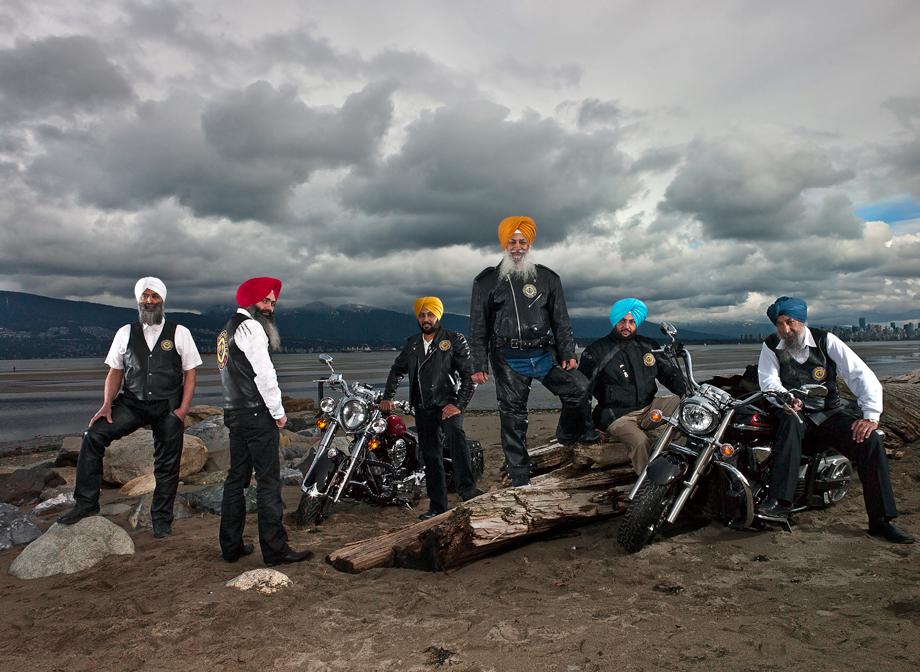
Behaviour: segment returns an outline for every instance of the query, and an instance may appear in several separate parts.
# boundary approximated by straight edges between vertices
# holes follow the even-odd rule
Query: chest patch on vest
[[[221,370],[225,367],[229,357],[228,346],[228,333],[226,329],[220,332],[217,338],[216,347],[216,358],[218,369]]]
[[[165,339],[161,341],[160,346],[164,351],[170,351],[174,348],[174,344],[171,340]]]
[[[812,376],[814,380],[823,380],[827,377],[827,372],[825,368],[819,366],[814,368],[812,372]]]
[[[451,344],[450,340],[445,339],[440,342],[438,347],[442,351],[446,351],[450,349],[451,348]]]
[[[525,297],[532,299],[537,295],[537,289],[535,285],[527,283],[523,286],[522,291]]]
[[[650,367],[656,365],[656,359],[653,353],[646,353],[643,358],[643,362],[646,367]]]

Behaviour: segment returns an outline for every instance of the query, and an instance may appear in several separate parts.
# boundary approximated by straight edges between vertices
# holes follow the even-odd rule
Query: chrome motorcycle
[[[828,392],[822,385],[808,385],[786,392],[755,392],[743,398],[735,398],[728,392],[709,384],[699,384],[694,380],[691,354],[676,340],[677,328],[663,321],[660,329],[672,342],[653,352],[671,360],[682,374],[688,391],[674,415],[668,418],[653,410],[652,421],[664,420],[666,424],[654,447],[648,464],[629,493],[630,503],[617,535],[617,543],[628,552],[636,552],[649,543],[664,525],[674,524],[691,498],[707,518],[719,520],[734,528],[762,527],[771,522],[788,526],[788,520],[759,513],[758,507],[768,499],[774,430],[770,415],[762,403],[772,401],[805,422],[790,406],[795,398],[824,398]],[[829,447],[808,450],[804,449],[792,511],[827,507],[842,499],[848,492],[853,470],[849,460]]]

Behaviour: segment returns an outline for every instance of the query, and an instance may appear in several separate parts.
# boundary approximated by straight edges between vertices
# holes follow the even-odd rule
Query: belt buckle
[[[510,347],[513,349],[522,349],[521,340],[519,339],[510,339]]]

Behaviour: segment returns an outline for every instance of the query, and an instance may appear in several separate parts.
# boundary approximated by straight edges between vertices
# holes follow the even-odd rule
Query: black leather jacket
[[[471,378],[473,372],[469,345],[463,334],[442,328],[435,334],[426,357],[421,333],[408,338],[406,344],[391,367],[384,391],[384,398],[391,400],[395,398],[397,387],[402,378],[408,373],[410,378],[410,404],[420,408],[442,408],[450,403],[463,410],[470,401],[475,387]]]
[[[592,393],[598,402],[595,412],[595,425],[606,428],[616,418],[649,405],[656,395],[658,380],[675,395],[684,395],[686,388],[679,371],[670,362],[650,352],[659,345],[653,340],[639,335],[626,341],[620,339],[614,331],[588,346],[582,354],[578,369],[590,379],[594,376],[596,367],[609,351],[618,344],[622,347],[604,367],[597,377]]]
[[[537,278],[527,282],[507,279],[500,281],[497,267],[488,267],[476,277],[473,284],[470,313],[470,330],[474,371],[489,372],[489,348],[516,347],[525,349],[547,347],[555,350],[559,361],[575,358],[575,343],[559,276],[547,267],[536,264]]]

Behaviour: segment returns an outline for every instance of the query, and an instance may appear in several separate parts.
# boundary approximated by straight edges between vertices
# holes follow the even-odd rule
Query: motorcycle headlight
[[[378,418],[372,423],[371,428],[374,433],[379,434],[385,431],[387,427],[387,422],[385,418],[381,417]]]
[[[320,402],[319,406],[321,410],[325,413],[330,413],[334,410],[336,403],[335,399],[331,397],[324,397]]]
[[[343,404],[340,412],[342,424],[347,431],[355,431],[366,421],[368,408],[365,402],[359,399],[350,399]]]
[[[680,415],[680,423],[689,433],[696,434],[704,434],[712,429],[717,421],[717,414],[705,406],[701,404],[689,401],[682,404]]]

